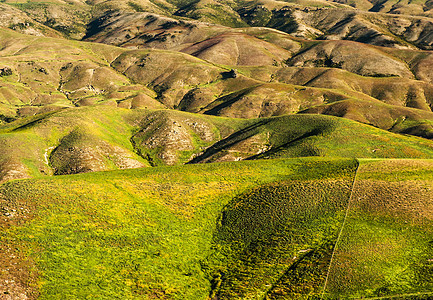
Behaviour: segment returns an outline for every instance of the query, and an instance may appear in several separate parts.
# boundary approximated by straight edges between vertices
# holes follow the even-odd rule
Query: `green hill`
[[[304,158],[287,160],[274,160],[197,165],[104,172],[9,182],[1,186],[1,262],[4,267],[0,277],[12,279],[2,290],[13,295],[20,293],[41,299],[65,298],[72,299],[97,298],[162,299],[244,299],[249,298],[288,299],[323,298],[392,297],[398,295],[432,293],[431,237],[432,162],[428,160],[362,160],[359,167],[357,160],[341,159]]]
[[[108,106],[89,106],[62,110],[19,119],[0,128],[0,150],[3,154],[0,158],[0,181],[45,176],[168,165],[178,165],[186,163],[196,163],[230,161],[249,159],[316,156],[327,157],[396,158],[430,158],[433,154],[433,142],[427,139],[393,133],[353,121],[332,116],[304,114],[255,119],[233,119],[168,110],[127,109]]]
[[[248,259],[243,251],[251,251],[262,231],[268,235],[266,241],[278,240],[283,231],[290,230],[288,215],[280,220],[275,216],[274,222],[266,222],[257,232],[249,225],[237,224],[241,219],[232,219],[236,213],[237,202],[250,201],[248,214],[256,214],[255,205],[263,214],[255,216],[264,222],[273,211],[269,203],[262,202],[257,189],[269,190],[279,205],[298,218],[311,214],[311,221],[305,220],[306,227],[298,225],[302,232],[290,245],[274,245],[288,258],[276,268],[262,267],[275,279],[293,263],[292,256],[300,250],[317,247],[327,239],[334,239],[341,223],[356,162],[352,160],[285,160],[189,166],[96,173],[7,183],[2,188],[2,264],[19,263],[23,268],[13,268],[0,276],[14,276],[17,289],[30,289],[42,299],[61,298],[82,299],[88,297],[111,298],[119,297],[133,299],[158,297],[178,299],[207,299],[213,286],[217,290],[217,276],[228,268],[233,260],[240,264],[238,273],[247,267]],[[314,196],[314,190],[336,186],[323,194],[320,201]],[[314,217],[329,206],[334,209],[315,221]],[[297,191],[312,181],[313,186],[301,196]],[[272,280],[258,283],[261,291]],[[227,241],[239,244],[235,250]],[[258,259],[263,259],[266,253],[258,253]],[[306,196],[311,203],[302,202]],[[222,247],[225,252],[213,251]],[[229,232],[227,226],[238,231]],[[12,255],[17,258],[10,261]],[[224,285],[218,288],[224,290]]]
[[[337,245],[325,292],[332,298],[339,297],[347,298],[370,297],[381,297],[386,298],[398,295],[402,299],[430,299],[433,287],[432,275],[433,269],[431,258],[433,254],[431,246],[432,238],[432,221],[431,210],[433,197],[432,184],[432,161],[397,160],[371,161],[361,161],[348,210],[346,222]]]
[[[429,1],[363,0],[50,0],[40,1],[0,0],[0,299],[177,299],[181,300],[264,299],[433,299],[432,205],[433,197],[433,7]]]

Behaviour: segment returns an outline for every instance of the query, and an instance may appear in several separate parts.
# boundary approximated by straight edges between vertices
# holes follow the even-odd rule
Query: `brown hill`
[[[102,18],[94,21],[91,25],[88,35],[84,40],[120,46],[127,48],[145,48],[164,49],[184,52],[217,63],[231,65],[243,64],[248,65],[266,65],[279,64],[300,48],[299,44],[287,34],[266,28],[254,28],[236,29],[204,23],[178,20],[147,13],[109,13]]]
[[[235,33],[229,33],[217,36],[195,44],[189,47],[182,49],[181,51],[211,62],[227,65],[280,65],[291,56],[290,52],[274,45],[245,34]]]
[[[374,48],[370,46],[347,41],[325,41],[327,42],[318,43],[307,49],[292,57],[288,63],[290,66],[313,67],[328,67],[341,68],[350,72],[365,76],[385,77],[396,76],[407,78],[415,78],[405,63],[397,60],[382,52],[380,48]]]
[[[30,35],[41,36],[57,37],[61,37],[60,33],[54,30],[49,27],[39,23],[20,10],[0,2],[0,27],[9,28],[21,33]]]
[[[428,111],[431,111],[433,106],[431,101],[433,93],[433,85],[429,82],[397,77],[367,77],[361,76],[336,68],[325,68],[321,67],[313,68],[295,68],[282,68],[274,70],[274,80],[281,82],[292,84],[322,88],[330,88],[348,93],[352,93],[353,97],[367,99],[370,95],[370,100],[377,99],[385,103],[400,106],[412,107]]]
[[[301,112],[309,114],[313,113],[337,116],[354,120],[363,123],[372,125],[376,127],[398,133],[409,134],[429,139],[433,139],[433,113],[416,109],[399,107],[378,102],[353,99],[349,99],[326,104],[324,104],[309,108]]]

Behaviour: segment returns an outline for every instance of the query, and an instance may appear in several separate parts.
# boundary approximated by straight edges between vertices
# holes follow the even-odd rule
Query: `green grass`
[[[432,176],[432,162],[420,160],[376,160],[374,161],[362,161],[354,188],[347,220],[335,253],[335,259],[331,267],[329,281],[326,290],[326,295],[333,299],[337,297],[351,298],[368,297],[389,297],[399,295],[403,299],[408,295],[419,293],[433,294],[433,266],[430,259],[433,257],[432,244],[433,239],[431,210],[433,205]]]
[[[425,300],[433,291],[432,243],[433,239],[432,222],[433,195],[431,171],[433,164],[432,160],[362,160],[359,169],[357,159],[309,158],[266,160],[151,168],[93,173],[7,182],[0,187],[2,214],[11,213],[15,217],[0,219],[2,249],[7,249],[24,262],[28,278],[21,281],[40,293],[40,299],[151,299],[155,298],[180,299],[298,299],[326,299],[406,297]]]
[[[244,153],[243,157],[249,157],[247,159],[317,156],[333,157],[337,156],[346,157],[369,158],[430,158],[433,154],[433,145],[429,140],[391,133],[374,127],[365,125],[345,119],[320,115],[312,115],[302,114],[252,120],[247,126],[208,149],[205,155],[217,155],[223,151],[236,150]],[[251,147],[252,143],[252,137],[261,139],[261,143],[268,146],[267,150],[260,153],[253,153],[244,143],[241,147],[238,143],[242,141]]]
[[[197,156],[193,162],[232,160],[236,157],[252,159],[301,157],[312,156],[332,157],[397,158],[428,158],[433,156],[433,144],[429,140],[396,134],[352,121],[330,116],[301,114],[259,119],[232,119],[167,110],[158,110],[152,111],[141,109],[132,110],[102,106],[70,108],[20,119],[0,127],[0,149],[4,152],[1,169],[14,171],[19,166],[25,170],[12,178],[36,177],[54,174],[66,174],[86,171],[122,169],[129,166],[177,164],[188,163],[193,156]],[[2,173],[0,180],[6,176]]]
[[[351,178],[356,165],[352,164],[341,170],[341,178],[323,178],[319,181],[297,182],[293,180],[261,186],[237,197],[225,208],[222,215],[209,265],[210,272],[214,275],[214,282],[221,281],[215,293],[219,299],[263,299],[264,295],[278,294],[276,285],[280,284],[280,288],[289,300],[301,298],[306,294],[319,295],[324,285],[327,265],[339,230],[342,224],[350,192]],[[310,258],[313,263],[319,261],[316,268],[311,268],[309,276],[303,273],[301,266]]]
[[[119,298],[128,299],[149,298],[156,296],[177,299],[205,299],[211,293],[213,269],[225,265],[237,257],[239,250],[232,253],[226,251],[228,261],[215,258],[214,249],[218,248],[227,229],[216,224],[226,204],[229,212],[237,201],[244,201],[251,195],[257,195],[255,188],[280,188],[284,193],[287,183],[279,186],[278,182],[314,180],[338,181],[345,178],[355,164],[353,160],[327,159],[282,160],[216,164],[106,172],[23,181],[13,181],[3,185],[1,191],[6,202],[18,209],[22,207],[31,208],[31,219],[21,225],[2,229],[2,243],[18,249],[33,260],[41,299],[83,299],[87,298],[110,299]],[[311,219],[302,242],[289,247],[298,250],[311,238],[315,226],[322,222]],[[307,210],[309,204],[301,204],[303,198],[298,194],[295,201]],[[326,191],[321,201],[330,200],[330,196]],[[247,268],[247,261],[238,263],[240,268]],[[295,217],[298,210],[288,208]],[[304,211],[298,217],[302,218],[308,211]],[[266,229],[272,234],[272,226]],[[278,200],[280,196],[275,196],[271,199]],[[336,218],[341,220],[337,213]]]

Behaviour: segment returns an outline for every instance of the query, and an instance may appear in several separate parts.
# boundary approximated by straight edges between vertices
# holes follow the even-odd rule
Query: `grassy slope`
[[[342,211],[347,203],[351,180],[356,163],[352,160],[328,159],[296,159],[220,164],[214,164],[107,172],[22,181],[11,181],[1,187],[2,201],[2,262],[7,261],[6,254],[27,258],[27,274],[17,274],[15,280],[23,285],[33,283],[32,288],[40,291],[40,299],[83,299],[87,297],[102,299],[125,298],[129,299],[140,298],[206,299],[212,288],[224,298],[237,290],[241,293],[266,292],[267,284],[275,282],[294,261],[292,256],[304,249],[315,249],[324,243],[335,238],[343,216]],[[247,257],[248,251],[257,252],[254,245],[276,241],[272,249],[284,254],[285,260],[277,263],[278,268],[270,268],[266,263],[266,253],[259,251],[255,258],[260,263],[252,268]],[[267,221],[269,216],[274,214],[271,203],[265,203],[260,188],[268,192],[270,201],[285,208],[281,220]],[[256,216],[258,223],[248,224],[245,218],[234,219],[240,204],[251,208],[244,211],[244,218],[251,214]],[[250,282],[250,278],[243,278],[241,284],[232,282],[240,271],[255,273],[256,282]],[[224,270],[231,279],[216,287],[213,276]],[[288,246],[285,242],[283,234],[296,228],[298,234]],[[226,204],[226,221],[216,222]],[[232,273],[225,271],[234,261],[236,266]],[[323,273],[318,279],[317,286],[323,285]],[[301,189],[309,183],[313,184],[305,192]],[[304,219],[303,224],[295,222],[296,218]],[[316,191],[321,191],[321,197],[316,197]],[[1,276],[11,276],[3,271]]]
[[[240,119],[230,120],[223,118],[198,115],[182,112],[166,110],[149,111],[140,109],[131,110],[106,106],[73,108],[56,112],[24,118],[0,127],[0,138],[3,155],[0,159],[0,182],[12,179],[58,174],[65,174],[142,167],[150,162],[154,165],[181,164],[189,161],[192,155],[196,154],[225,136],[246,126],[249,121]]]
[[[6,276],[44,299],[83,299],[87,297],[102,299],[124,298],[203,299],[216,296],[220,299],[268,298],[273,299],[304,299],[308,296],[331,298],[388,297],[411,294],[431,294],[433,289],[431,256],[432,226],[432,176],[433,162],[429,160],[362,160],[352,189],[357,161],[346,159],[303,158],[298,159],[198,165],[105,172],[9,182],[1,187],[1,262],[6,265],[12,256],[20,271],[12,264],[0,273],[0,282]],[[413,296],[422,300],[428,296]]]
[[[377,128],[340,118],[318,115],[291,115],[278,117],[250,120],[250,124],[243,129],[235,132],[226,138],[208,148],[202,155],[195,158],[192,162],[200,162],[219,161],[227,157],[233,157],[253,159],[264,158],[311,156],[342,157],[368,157],[385,158],[389,157],[400,158],[430,158],[432,154],[432,145],[429,140],[391,133]]]
[[[67,161],[68,157],[55,155],[57,149],[68,148],[71,155],[75,150],[82,151],[91,148],[94,155],[93,160],[97,160],[101,166],[95,166],[95,170],[118,169],[120,161],[116,163],[117,155],[137,162],[140,161],[139,166],[146,164],[135,152],[128,138],[133,134],[134,126],[126,120],[128,110],[104,108],[97,108],[98,114],[95,113],[95,108],[79,109],[74,109],[22,119],[3,127],[0,133],[0,138],[4,152],[0,161],[2,165],[2,171],[7,172],[1,177],[3,181],[8,179],[46,175],[51,175],[64,168],[65,160],[71,167],[82,164],[81,162]],[[23,172],[9,178],[7,174],[24,167]],[[81,139],[66,138],[80,133]],[[101,155],[101,150],[107,152]],[[103,150],[107,147],[111,150]],[[16,165],[22,166],[17,169]]]
[[[343,221],[344,213],[348,200],[354,172],[358,164],[354,161],[340,161],[339,168],[332,170],[335,166],[326,162],[316,166],[317,161],[307,159],[302,167],[303,171],[298,173],[300,178],[290,177],[280,182],[262,185],[237,196],[226,206],[218,223],[211,254],[205,266],[213,276],[214,294],[219,299],[248,299],[279,298],[282,294],[291,299],[301,299],[307,295],[320,295],[325,280],[326,270],[337,235]],[[306,273],[303,267],[305,263],[315,264]]]
[[[409,299],[409,294],[427,293],[429,295],[413,297],[416,299],[429,299],[433,293],[433,284],[432,243],[433,239],[432,224],[433,193],[432,186],[433,181],[432,170],[433,165],[431,160],[367,160],[361,162],[351,200],[347,220],[335,253],[335,257],[330,270],[330,274],[326,292],[331,298],[340,297],[349,298],[370,297],[387,297],[399,295],[401,299]]]
[[[0,149],[3,154],[0,160],[0,181],[23,178],[131,168],[147,166],[177,165],[189,162],[208,162],[247,159],[318,156],[330,157],[399,158],[430,158],[433,154],[433,143],[426,139],[396,134],[352,121],[331,116],[317,115],[293,115],[259,119],[233,119],[168,110],[131,110],[106,106],[94,106],[91,107],[72,108],[56,112],[21,119],[0,127]]]

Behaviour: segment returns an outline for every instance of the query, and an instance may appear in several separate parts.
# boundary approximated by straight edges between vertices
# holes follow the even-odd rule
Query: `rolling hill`
[[[397,158],[430,158],[433,154],[433,142],[427,139],[394,133],[346,119],[324,115],[304,114],[255,119],[234,119],[167,110],[126,109],[109,106],[91,106],[63,110],[20,119],[5,126],[0,132],[1,150],[3,154],[0,161],[0,181],[4,182],[13,179],[135,168],[192,163],[231,161],[250,159],[317,156],[326,157]],[[406,128],[402,121],[397,127]],[[415,130],[411,127],[405,130]]]
[[[327,42],[311,45],[302,50],[288,47],[272,54],[261,54],[246,44],[245,59],[238,50],[236,62],[226,49],[233,49],[228,39],[243,41],[245,33],[226,33],[185,48],[199,58],[180,52],[155,49],[130,50],[89,43],[81,43],[60,39],[21,35],[4,29],[1,33],[5,43],[0,58],[2,73],[0,87],[2,100],[1,109],[3,122],[9,122],[19,118],[76,106],[107,105],[129,108],[173,108],[190,112],[242,118],[268,117],[306,111],[320,113],[319,109],[310,107],[324,105],[332,106],[339,101],[350,103],[369,103],[393,116],[390,122],[368,117],[368,105],[351,105],[357,115],[365,117],[350,118],[388,130],[400,118],[410,119],[419,128],[430,127],[432,86],[430,82],[430,57],[419,51],[397,51],[364,45],[366,51],[348,55],[357,44],[350,42]],[[292,56],[284,62],[285,66],[274,66],[270,64],[282,64],[271,57]],[[240,65],[219,65],[211,61],[224,60]],[[260,39],[251,36],[251,43],[261,45]],[[252,33],[267,35],[266,31],[257,30]],[[429,137],[428,133],[415,133],[420,136]],[[229,71],[236,67],[234,77]],[[44,51],[49,44],[52,51]],[[269,65],[260,65],[268,60]],[[271,49],[266,46],[263,53]],[[337,117],[345,113],[335,113]],[[297,44],[291,39],[292,46]],[[390,106],[381,105],[380,101]]]
[[[153,168],[66,176],[9,182],[2,186],[2,250],[0,258],[7,271],[0,274],[1,278],[10,278],[2,288],[12,294],[45,299],[56,298],[70,298],[83,299],[87,297],[142,299],[160,298],[167,299],[241,299],[266,296],[270,299],[304,299],[307,295],[328,299],[365,297],[369,298],[401,296],[427,300],[432,293],[431,236],[432,162],[428,160],[366,160],[359,163],[352,159],[305,158]]]
[[[0,265],[0,299],[198,299],[403,299],[424,300],[433,298],[432,201],[433,161],[433,15],[430,1],[352,0],[193,0],[64,0],[28,1],[0,0]]]

